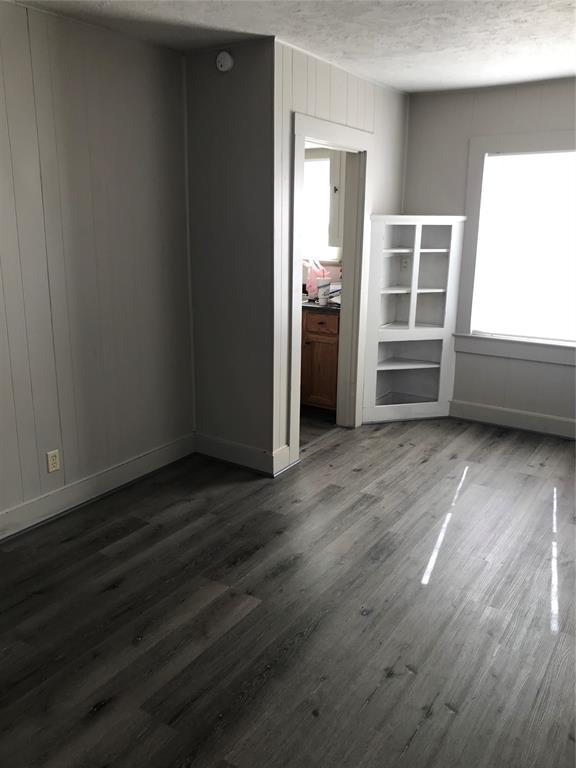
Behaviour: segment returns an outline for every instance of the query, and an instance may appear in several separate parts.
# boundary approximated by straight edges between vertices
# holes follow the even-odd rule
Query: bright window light
[[[319,261],[332,260],[338,260],[340,255],[338,248],[329,247],[330,204],[330,158],[306,160],[304,164],[304,201],[305,231],[304,248],[305,258]]]
[[[576,341],[576,152],[549,152],[529,154],[489,155],[485,156],[481,201],[471,324],[471,331],[478,333],[563,341]]]

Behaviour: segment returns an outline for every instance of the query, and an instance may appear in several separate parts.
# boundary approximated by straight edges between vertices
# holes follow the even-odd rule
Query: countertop
[[[324,306],[320,306],[317,302],[313,301],[309,301],[305,302],[302,302],[302,308],[322,312],[339,313],[340,309],[340,304],[330,302]]]

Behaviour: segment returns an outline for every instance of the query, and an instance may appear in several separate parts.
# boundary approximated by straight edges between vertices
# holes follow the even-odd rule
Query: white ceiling
[[[231,2],[187,0],[24,0],[23,4],[45,8],[123,31],[134,36],[180,49],[212,44],[218,45],[253,35],[272,35],[368,79],[406,91],[484,86],[544,79],[574,75],[576,64],[575,6],[572,0],[386,0],[382,2],[359,0],[332,0],[297,2],[293,0],[236,0]]]

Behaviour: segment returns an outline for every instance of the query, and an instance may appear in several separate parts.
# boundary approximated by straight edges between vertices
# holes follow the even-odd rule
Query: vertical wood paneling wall
[[[180,58],[176,54],[137,43],[109,32],[10,4],[0,6],[0,537],[102,492],[192,450],[193,392],[188,265],[186,243],[184,109]],[[378,139],[373,211],[394,212],[399,206],[404,122],[404,96],[378,88],[313,57],[276,42],[265,77],[274,77],[274,100],[265,118],[274,123],[274,135],[260,135],[262,153],[274,152],[269,191],[274,184],[274,207],[261,212],[269,221],[261,258],[269,246],[273,252],[258,271],[261,302],[254,327],[272,340],[274,360],[273,393],[243,413],[249,426],[229,436],[206,434],[204,450],[219,452],[228,438],[230,448],[253,451],[256,463],[272,468],[275,453],[286,445],[287,431],[292,150],[292,113],[298,111],[375,133]],[[259,331],[253,330],[238,351],[238,375],[244,375],[242,348],[260,355]],[[61,451],[62,471],[47,475],[44,454],[55,447]],[[252,166],[237,180],[251,195]],[[195,184],[193,167],[188,178]]]
[[[288,436],[288,391],[291,269],[292,122],[295,111],[375,134],[375,147],[372,169],[373,188],[367,191],[369,210],[376,213],[400,213],[406,116],[406,98],[404,94],[377,86],[290,46],[276,41],[275,46],[275,226],[274,343],[274,410],[273,451],[276,455],[286,447]]]
[[[292,93],[290,106],[293,111],[306,114],[370,132],[374,132],[375,124],[375,103],[382,89],[375,85],[299,50],[276,41],[276,51],[282,71],[282,83],[288,85]]]
[[[56,387],[46,254],[32,75],[25,10],[4,5],[0,10],[0,63],[2,70],[0,81],[0,265],[2,288],[2,329],[0,333],[4,340],[0,365],[2,384],[0,407],[1,424],[0,509],[5,508],[54,489],[62,483],[61,474],[47,475],[41,460],[45,451],[61,445],[58,400]]]
[[[182,79],[178,55],[126,40],[112,33],[10,4],[1,4],[0,9],[0,507],[0,535],[29,520],[25,503],[65,489],[169,445],[175,445],[191,432],[191,365],[185,217]],[[56,447],[61,451],[62,471],[49,475],[46,471],[45,452]],[[67,495],[63,508],[82,499]],[[101,488],[92,483],[88,496]]]

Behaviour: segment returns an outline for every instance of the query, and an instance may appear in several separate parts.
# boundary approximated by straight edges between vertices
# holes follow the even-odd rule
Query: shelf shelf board
[[[387,295],[392,294],[407,294],[411,292],[411,286],[397,286],[390,286],[381,290],[381,294]]]
[[[385,254],[413,254],[413,248],[395,247],[397,248],[387,248],[383,249],[382,253]]]
[[[418,288],[416,293],[423,294],[441,294],[446,293],[446,289],[444,288]]]
[[[408,324],[409,323],[405,322],[394,321],[389,323],[378,326],[380,330],[408,330]]]
[[[447,248],[420,248],[420,253],[449,253],[449,249]]]
[[[417,329],[421,328],[424,329],[441,329],[444,327],[443,324],[431,323],[416,322],[415,327]]]
[[[398,358],[389,358],[378,363],[377,367],[377,371],[399,370],[435,369],[440,367],[440,363],[421,360],[413,360]]]
[[[376,398],[376,406],[387,405],[397,405],[418,403],[431,402],[437,402],[437,398],[420,396],[408,393],[392,392],[388,392]]]

